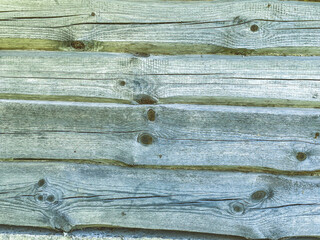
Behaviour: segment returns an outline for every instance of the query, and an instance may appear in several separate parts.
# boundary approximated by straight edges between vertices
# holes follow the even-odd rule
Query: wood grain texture
[[[320,147],[319,138],[320,110],[316,109],[244,107],[228,106],[166,105],[137,105],[93,103],[52,102],[46,101],[0,100],[0,159],[55,159],[92,160],[100,162],[108,162],[113,161],[130,165],[169,166],[235,166],[269,168],[290,171],[311,171],[320,169]],[[152,119],[148,113],[151,108],[154,114]]]
[[[152,229],[179,230],[234,235],[257,239],[276,239],[292,236],[315,236],[320,234],[319,228],[315,227],[320,223],[318,198],[320,182],[319,178],[311,177],[290,177],[269,175],[265,174],[199,171],[179,171],[134,169],[111,166],[102,166],[60,163],[27,163],[0,162],[0,222],[9,225],[34,226],[50,228],[66,231],[82,227],[105,226]]]
[[[103,227],[97,228],[90,228],[80,229],[69,232],[62,232],[50,229],[25,227],[7,226],[0,225],[0,240],[72,240],[142,240],[216,240],[246,240],[246,238],[235,236],[218,235],[214,234],[190,232],[173,231],[169,231],[146,229],[118,228]],[[313,238],[302,239],[290,238],[287,240],[318,240]]]
[[[109,1],[101,0],[49,0],[43,1],[31,0],[14,0],[10,1],[0,0],[0,29],[1,49],[13,49],[20,48],[24,49],[67,50],[114,51],[153,53],[173,54],[198,52],[209,53],[254,54],[255,49],[257,54],[269,53],[274,54],[296,54],[319,55],[320,17],[319,13],[320,7],[319,3],[311,2],[250,0],[240,1],[194,1],[128,0],[124,1],[114,0]],[[72,42],[76,40],[84,41],[85,46],[74,49]],[[35,38],[36,44],[29,40]],[[24,43],[18,39],[24,39]]]
[[[185,56],[156,56],[144,57],[126,54],[94,53],[68,53],[16,51],[0,51],[0,99],[28,99],[97,102],[138,103],[139,97],[146,95],[153,99],[155,103],[185,103],[208,104],[301,107],[319,107],[320,90],[320,57],[258,57],[189,55]]]

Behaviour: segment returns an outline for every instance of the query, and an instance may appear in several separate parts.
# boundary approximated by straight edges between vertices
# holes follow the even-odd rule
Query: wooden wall
[[[182,231],[235,236],[253,239],[278,239],[288,237],[320,236],[320,102],[320,2],[313,1],[246,0],[0,0],[0,225],[47,228],[67,232],[77,229],[96,227],[111,227]]]

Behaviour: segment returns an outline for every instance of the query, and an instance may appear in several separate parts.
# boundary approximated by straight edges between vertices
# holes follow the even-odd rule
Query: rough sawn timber
[[[38,101],[6,100],[0,100],[0,159],[55,159],[92,160],[100,162],[107,162],[114,161],[128,165],[189,166],[235,166],[269,168],[288,171],[312,171],[320,169],[320,146],[319,139],[320,109],[286,108],[275,108],[171,104],[167,105],[135,105],[104,103],[85,103]]]
[[[111,166],[43,162],[29,163],[0,162],[0,224],[46,227],[65,231],[88,226],[106,226],[136,228],[190,231],[243,236],[249,238],[261,239],[265,238],[274,239],[291,236],[314,236],[320,234],[319,228],[315,227],[320,224],[319,195],[320,179],[315,177],[294,177],[278,176],[265,174],[226,172],[136,169]]]
[[[15,51],[0,51],[0,99],[28,99],[93,102],[140,103],[184,103],[207,104],[270,106],[310,107],[320,107],[320,57],[253,57],[204,55],[160,56],[140,57],[128,54],[92,53],[70,53]]]
[[[266,0],[224,1],[204,1],[120,0],[47,0],[43,1],[33,0],[0,0],[0,49],[7,49],[71,50],[74,48],[78,50],[103,51],[117,51],[166,54],[189,53],[260,54],[294,54],[319,55],[320,40],[320,4],[312,2]],[[72,44],[76,39],[85,42],[78,44]]]

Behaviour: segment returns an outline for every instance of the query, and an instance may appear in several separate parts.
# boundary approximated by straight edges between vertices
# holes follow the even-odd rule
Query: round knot
[[[245,210],[245,206],[242,203],[238,202],[233,202],[235,203],[231,203],[230,206],[230,212],[233,214],[241,215],[244,214]]]

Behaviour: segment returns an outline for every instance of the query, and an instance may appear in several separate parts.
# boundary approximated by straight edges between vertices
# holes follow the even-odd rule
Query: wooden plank
[[[252,57],[230,56],[202,56],[198,55],[178,56],[159,56],[141,57],[125,54],[95,53],[71,53],[7,51],[0,51],[0,99],[31,99],[100,102],[138,103],[141,95],[147,95],[156,103],[188,103],[234,105],[273,106],[298,107],[320,107],[319,101],[320,97],[320,57]],[[139,103],[148,103],[148,99]]]
[[[114,0],[107,1],[103,0],[58,0],[54,1],[22,0],[13,0],[9,2],[5,0],[0,0],[0,49],[9,49],[79,50],[100,51],[117,51],[165,54],[190,53],[259,54],[294,54],[319,55],[320,38],[319,20],[320,3],[312,2],[267,0],[223,1],[194,1],[128,0],[124,1]],[[80,40],[84,43],[71,43]]]
[[[134,165],[163,166],[185,166],[226,169],[230,166],[237,170],[242,170],[238,166],[253,168],[255,171],[266,168],[288,171],[311,171],[320,169],[320,145],[319,141],[320,111],[319,109],[239,107],[233,106],[174,105],[129,105],[123,104],[87,103],[8,100],[0,100],[0,159],[71,159],[79,161],[88,160],[109,163]]]
[[[210,234],[190,232],[172,231],[146,230],[144,229],[112,228],[88,228],[65,233],[67,232],[59,232],[49,229],[24,227],[6,226],[0,226],[0,240],[72,240],[142,240],[215,240],[245,240],[245,238],[234,236],[230,236]],[[295,239],[296,240],[317,240],[313,238],[303,239]],[[294,240],[291,237],[290,240]]]
[[[0,232],[0,240],[71,240],[69,239],[76,240],[182,240],[186,239],[191,240],[203,240],[203,238],[189,238],[191,237],[183,238],[171,238],[161,236],[159,237],[153,237],[143,236],[136,238],[138,237],[129,237],[125,235],[122,235],[117,237],[113,237],[108,235],[104,237],[99,235],[95,237],[92,237],[87,235],[79,237],[77,237],[66,235],[68,236],[59,235],[53,234],[55,235],[41,235],[41,231],[40,234],[36,234],[32,235],[28,234],[18,234],[14,233],[8,234],[1,234]],[[218,236],[220,237],[215,237],[207,238],[205,239],[216,240],[244,240],[244,238],[228,237],[222,237]],[[301,238],[297,239],[288,239],[291,240],[319,240],[316,238],[307,238],[299,239]]]
[[[60,229],[67,231],[83,227],[104,226],[187,231],[234,235],[257,239],[276,239],[292,236],[320,236],[320,230],[316,226],[320,223],[319,206],[319,178],[313,177],[294,177],[249,173],[203,171],[133,169],[121,167],[42,162],[38,163],[27,163],[0,162],[0,223],[10,225],[33,226]]]

